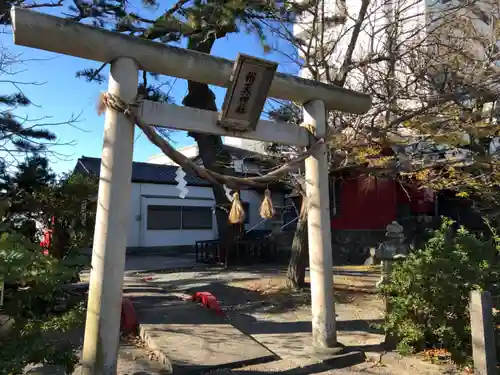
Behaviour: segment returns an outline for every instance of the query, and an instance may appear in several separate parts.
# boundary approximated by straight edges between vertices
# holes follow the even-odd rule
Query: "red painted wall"
[[[397,219],[398,205],[407,205],[412,214],[427,214],[432,215],[434,210],[434,192],[428,189],[424,189],[408,184],[403,185],[390,179],[362,176],[343,179],[340,184],[340,197],[336,215],[332,219],[332,228],[348,230],[373,229],[383,230],[388,224]]]
[[[342,180],[340,188],[340,203],[336,214],[332,219],[332,229],[383,229],[397,217],[397,204],[396,183],[390,179],[385,179],[362,175],[357,177],[347,178]]]

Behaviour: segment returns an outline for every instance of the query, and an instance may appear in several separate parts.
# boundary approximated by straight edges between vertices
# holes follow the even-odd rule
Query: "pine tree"
[[[95,18],[112,13],[118,20],[114,30],[150,40],[166,43],[183,41],[187,38],[187,48],[199,52],[210,54],[216,41],[225,37],[229,34],[243,31],[256,33],[260,37],[264,49],[268,49],[263,20],[290,20],[294,7],[293,3],[281,2],[233,0],[229,1],[213,0],[179,0],[159,17],[155,19],[147,19],[134,12],[129,12],[123,7],[118,10],[115,2],[100,1],[99,7],[94,7],[92,11],[82,10],[77,18],[87,17],[93,11]],[[226,167],[231,164],[231,157],[223,148],[222,140],[220,136],[190,132],[189,135],[195,139],[204,167],[221,173],[228,174],[232,173],[231,169]],[[213,111],[217,111],[217,107],[214,94],[207,84],[192,81],[188,81],[188,92],[182,102],[184,106]],[[212,186],[217,207],[216,216],[219,234],[222,238],[228,233],[227,214],[222,208],[228,207],[229,203],[222,185]],[[77,74],[86,77],[96,77],[100,72],[89,69]],[[160,2],[153,0],[144,1],[145,6],[159,6]]]
[[[187,40],[187,48],[204,53],[210,54],[216,41],[232,33],[245,32],[255,33],[261,40],[265,51],[271,49],[266,43],[265,23],[272,20],[290,21],[295,13],[301,6],[289,1],[197,0],[178,0],[157,19],[148,19],[139,14],[136,8],[129,8],[125,1],[103,0],[88,2],[74,1],[68,8],[68,18],[74,21],[89,21],[95,26],[112,29],[116,31],[163,43],[179,42]],[[233,173],[226,165],[230,165],[231,157],[223,150],[221,136],[193,133],[189,133],[197,143],[204,166],[221,173]],[[215,95],[207,84],[189,81],[187,94],[182,102],[186,106],[207,110],[217,111]],[[153,76],[147,72],[142,72],[143,82],[139,88],[139,95],[150,100],[167,101],[172,100],[162,89],[161,84],[155,86],[148,82],[147,78]],[[75,74],[94,82],[104,82],[105,78],[101,73],[101,69],[86,69]],[[222,185],[215,185],[213,189],[217,207],[222,208],[227,207],[229,203]],[[218,208],[216,215],[219,233],[222,237],[227,231],[227,212]],[[162,3],[155,0],[143,0],[144,7],[158,7]],[[19,0],[15,4],[29,7],[43,7],[43,5],[35,5]],[[50,6],[66,7],[66,3],[61,0]],[[10,23],[9,15],[5,13],[4,22]]]
[[[19,117],[14,114],[14,110],[20,107],[26,107],[32,103],[23,93],[19,92],[14,94],[0,95],[0,139],[1,143],[0,150],[4,152],[8,155],[13,155],[33,153],[38,153],[46,149],[47,143],[56,139],[56,136],[50,131],[33,126],[27,126]]]
[[[16,66],[20,63],[19,56],[14,55],[4,46],[0,46],[0,76],[2,80],[2,90],[13,91],[0,93],[0,161],[5,164],[15,163],[19,157],[22,161],[26,155],[46,151],[48,146],[56,140],[55,134],[43,128],[43,124],[35,123],[17,114],[19,112],[33,104],[30,100],[18,87],[18,82],[12,81],[11,76],[17,73]],[[11,86],[12,90],[8,90]]]

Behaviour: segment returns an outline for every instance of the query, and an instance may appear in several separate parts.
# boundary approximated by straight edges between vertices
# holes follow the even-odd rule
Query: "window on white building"
[[[182,208],[182,229],[212,229],[212,207],[207,207],[186,206]]]
[[[156,205],[149,205],[147,208],[147,230],[177,230],[182,228],[181,222],[182,218],[182,207],[178,206]]]
[[[149,205],[147,209],[147,230],[179,230],[183,229],[188,230],[208,230],[212,229],[213,223],[212,207],[200,206],[180,206],[158,205]]]

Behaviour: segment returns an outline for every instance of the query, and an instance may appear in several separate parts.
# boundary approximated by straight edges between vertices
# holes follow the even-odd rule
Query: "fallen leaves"
[[[437,362],[443,363],[447,363],[451,361],[451,353],[447,350],[444,348],[434,348],[430,349],[427,349],[422,352],[422,354],[425,359],[430,361],[434,363]]]

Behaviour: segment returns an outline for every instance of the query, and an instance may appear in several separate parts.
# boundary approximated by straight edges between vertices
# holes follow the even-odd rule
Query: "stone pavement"
[[[170,278],[176,282],[178,287],[165,288],[154,281],[161,275],[146,273],[139,275],[128,274],[125,278],[124,295],[132,300],[136,308],[140,326],[140,335],[165,368],[175,373],[196,374],[219,368],[237,368],[247,365],[267,363],[271,366],[285,353],[297,356],[288,349],[277,354],[270,350],[268,345],[259,343],[261,338],[255,332],[249,333],[249,326],[256,327],[252,322],[242,321],[242,316],[232,314],[221,316],[192,302],[181,299],[182,291],[193,291],[207,284],[206,277],[210,274],[218,281],[228,278],[235,280],[255,279],[258,275],[251,272],[240,271],[226,272],[214,269],[182,271],[183,277],[176,272],[169,272]],[[289,335],[283,338],[290,341],[287,345],[282,345],[282,340],[276,340],[277,333],[272,325],[267,327],[258,326],[272,335],[263,337],[273,343],[273,348],[287,348],[294,343],[294,338]],[[346,360],[359,362],[364,359],[358,354],[354,356],[350,354],[345,356]],[[306,360],[311,360],[311,356],[304,356],[302,347],[300,353]],[[304,322],[298,322],[302,327]],[[311,328],[305,328],[309,333]],[[272,275],[276,271],[269,271]]]
[[[241,366],[245,364],[258,363],[275,360],[274,354],[264,347],[231,325],[226,318],[191,301],[183,299],[180,293],[173,293],[144,281],[145,275],[125,276],[124,296],[131,299],[136,310],[139,322],[139,332],[149,349],[154,352],[159,362],[167,369],[176,373],[197,373],[224,366]]]
[[[122,342],[119,349],[117,365],[117,375],[168,375],[172,373],[158,362],[148,349],[126,342]],[[50,371],[38,373],[41,375],[59,375],[59,373],[55,373],[49,370]],[[81,375],[81,367],[77,367],[73,373],[73,375]]]
[[[173,372],[194,373],[222,367],[238,367],[246,364],[268,362],[276,359],[275,355],[263,346],[238,330],[223,317],[212,311],[190,301],[181,301],[162,308],[143,310],[138,311],[140,326],[140,335],[150,349],[154,349],[162,363],[172,368]]]

